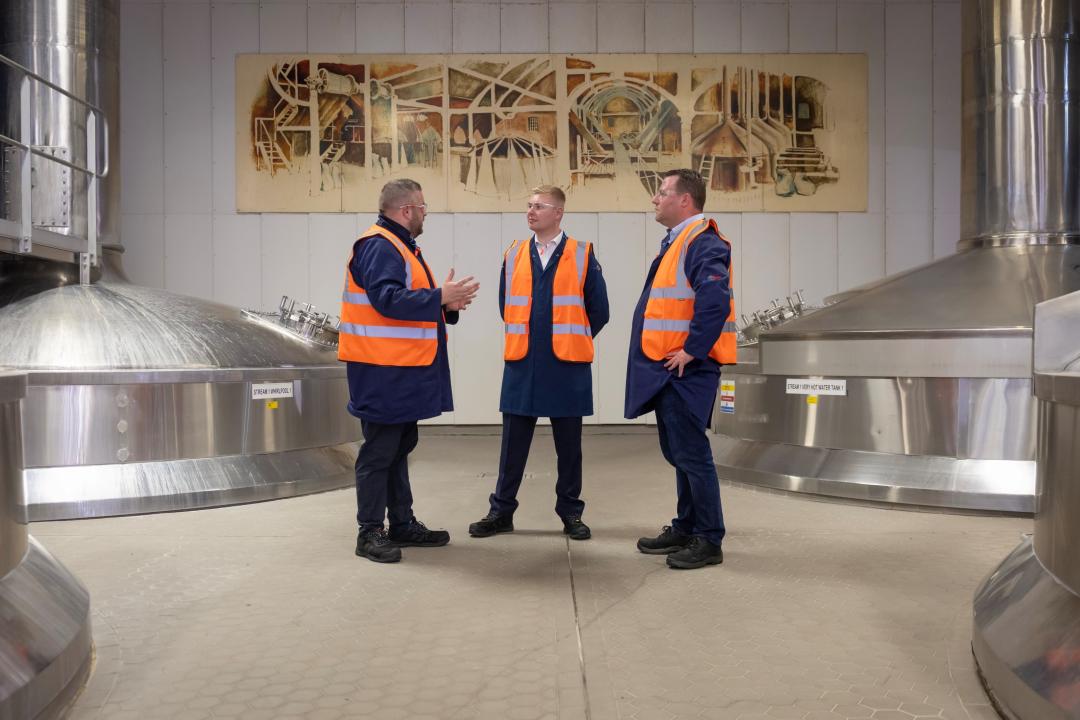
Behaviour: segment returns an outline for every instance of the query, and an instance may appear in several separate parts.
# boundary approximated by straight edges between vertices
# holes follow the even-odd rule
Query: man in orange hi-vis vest
[[[429,529],[413,515],[407,457],[418,441],[417,422],[453,409],[446,341],[446,323],[456,323],[458,313],[470,304],[479,286],[470,277],[456,282],[453,268],[442,287],[438,287],[415,239],[422,233],[426,207],[420,184],[401,178],[387,183],[380,193],[378,221],[357,239],[344,271],[338,359],[346,362],[350,396],[348,411],[361,420],[364,441],[355,464],[358,532],[356,554],[377,562],[398,562],[402,546],[441,546],[450,542],[447,531]],[[384,531],[384,517],[389,519],[389,532]]]
[[[656,221],[668,229],[653,262],[633,317],[628,363],[625,416],[630,419],[654,410],[662,453],[676,471],[677,515],[656,537],[641,537],[636,545],[643,554],[666,554],[668,567],[680,569],[698,568],[724,561],[721,546],[725,531],[717,474],[706,433],[718,387],[722,365],[736,363],[736,335],[730,244],[703,214],[707,185],[701,175],[691,170],[667,171],[653,199]]]
[[[505,254],[501,275],[500,308],[504,322],[504,369],[500,405],[503,416],[502,439],[498,477],[486,517],[468,526],[471,537],[485,537],[513,530],[512,517],[518,506],[517,495],[523,477],[537,418],[550,417],[557,457],[556,514],[562,519],[564,533],[576,541],[591,538],[591,529],[581,520],[585,505],[580,496],[582,487],[582,418],[593,413],[591,364],[594,357],[593,340],[609,319],[606,285],[591,243],[568,236],[561,228],[566,197],[562,190],[553,186],[535,187],[527,204],[526,220],[533,236],[514,242]]]

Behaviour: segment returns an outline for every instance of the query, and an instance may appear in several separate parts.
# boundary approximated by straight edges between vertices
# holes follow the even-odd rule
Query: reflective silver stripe
[[[509,323],[505,325],[505,332],[508,334],[522,335],[527,334],[526,325],[517,323]]]
[[[364,325],[349,323],[340,323],[339,332],[351,335],[373,338],[386,338],[432,340],[437,340],[437,328],[426,328]]]
[[[583,288],[584,286],[587,268],[586,261],[586,244],[579,241],[575,241],[577,244],[576,256],[577,266],[580,277],[579,282],[579,286]]]
[[[737,323],[732,321],[726,321],[723,328],[722,333],[737,333]]]
[[[643,329],[648,330],[672,332],[689,332],[690,324],[690,320],[672,320],[650,319],[644,319]]]
[[[580,335],[591,336],[591,329],[588,325],[566,324],[552,324],[552,335]]]
[[[519,245],[519,241],[515,241],[506,253],[504,264],[504,306],[528,304],[517,302],[523,296],[510,296],[513,272],[516,266],[518,254],[515,250],[520,250]]]
[[[560,295],[555,295],[553,298],[553,306],[575,306],[584,307],[584,301],[580,296]]]
[[[691,299],[695,297],[694,291],[688,287],[672,287],[668,288],[651,288],[649,298],[668,299]]]
[[[685,264],[687,244],[683,243],[680,248],[679,255],[677,260],[676,275],[676,282],[674,287],[679,288],[691,289],[685,273]]]
[[[346,303],[364,305],[369,305],[371,304],[369,299],[365,293],[356,293],[347,291],[343,291],[342,296],[342,302]]]
[[[509,306],[525,306],[529,304],[530,297],[526,296],[507,296],[504,305]]]

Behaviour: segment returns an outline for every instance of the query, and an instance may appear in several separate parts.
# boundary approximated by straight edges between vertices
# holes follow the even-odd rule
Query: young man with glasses
[[[339,359],[346,361],[350,396],[348,411],[361,420],[364,439],[355,464],[358,532],[356,554],[379,563],[398,562],[401,558],[401,546],[442,546],[449,542],[448,532],[431,530],[415,518],[406,458],[418,441],[417,421],[453,410],[445,325],[457,323],[458,313],[471,303],[479,286],[470,277],[455,282],[453,268],[442,287],[438,287],[415,239],[422,233],[427,209],[420,184],[403,178],[385,184],[380,195],[378,220],[355,243],[346,269],[339,334]],[[384,531],[384,517],[389,519],[389,532]]]
[[[656,537],[642,537],[636,545],[641,553],[665,554],[670,568],[690,569],[723,562],[721,545],[725,531],[717,474],[706,433],[718,387],[722,364],[734,364],[736,351],[730,244],[703,214],[706,192],[705,181],[699,173],[686,169],[667,171],[653,200],[656,221],[668,230],[648,273],[646,283],[633,316],[626,386],[625,416],[631,419],[655,410],[660,446],[665,459],[676,469],[677,515]]]
[[[468,526],[471,537],[485,537],[514,530],[513,515],[518,507],[517,494],[522,480],[537,419],[550,417],[557,457],[556,512],[563,522],[563,532],[573,540],[588,540],[592,532],[581,519],[585,504],[580,498],[582,483],[582,416],[593,415],[591,363],[594,357],[593,338],[609,320],[606,284],[591,244],[571,237],[561,230],[565,201],[563,190],[553,186],[536,187],[527,204],[526,220],[533,236],[514,243],[504,256],[499,293],[500,310],[504,321],[504,371],[500,404],[503,420],[499,474],[486,517]]]

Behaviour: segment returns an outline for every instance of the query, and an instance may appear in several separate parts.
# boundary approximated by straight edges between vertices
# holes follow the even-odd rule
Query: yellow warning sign
[[[278,408],[279,404],[277,400],[268,400],[266,404],[267,409],[273,410]]]
[[[818,396],[814,395],[807,395],[806,401],[808,405],[814,405],[818,404]]]

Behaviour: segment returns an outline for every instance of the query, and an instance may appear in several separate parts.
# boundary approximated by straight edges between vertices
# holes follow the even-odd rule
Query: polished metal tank
[[[1080,444],[1080,292],[1040,304],[1035,311],[1034,390],[1038,399],[1037,482],[1034,537],[1025,539],[982,584],[974,598],[973,651],[986,688],[1005,717],[1021,720],[1055,720],[1080,717],[1080,559],[1080,525],[1075,520],[1080,511]]]
[[[174,510],[274,498],[351,485],[359,424],[346,411],[347,379],[324,330],[307,337],[236,308],[128,283],[120,265],[118,144],[101,137],[99,165],[92,162],[95,133],[87,133],[86,119],[100,111],[115,136],[119,107],[117,0],[12,0],[0,8],[0,52],[19,65],[15,76],[32,74],[31,114],[26,112],[27,82],[16,95],[9,80],[0,112],[0,132],[9,137],[32,115],[34,148],[110,171],[98,180],[96,204],[78,185],[79,172],[34,155],[33,230],[92,238],[91,225],[101,243],[96,266],[87,272],[85,252],[57,252],[36,241],[30,251],[0,241],[0,365],[26,370],[25,430],[26,500],[31,521]],[[68,189],[57,193],[51,178]]]
[[[716,413],[712,442],[718,471],[727,479],[785,489],[869,500],[959,508],[1027,512],[1033,510],[1036,406],[1031,391],[1032,310],[1036,303],[1080,289],[1080,116],[1076,3],[1065,0],[963,0],[963,61],[962,232],[957,254],[841,295],[832,305],[761,334],[758,360],[725,368],[724,379],[734,385],[734,411]],[[814,393],[813,380],[827,383]]]
[[[92,652],[88,592],[74,577],[27,533],[26,509],[22,491],[22,443],[20,403],[27,388],[23,374],[0,372],[0,720],[15,720],[57,717],[84,683],[90,669]]]

